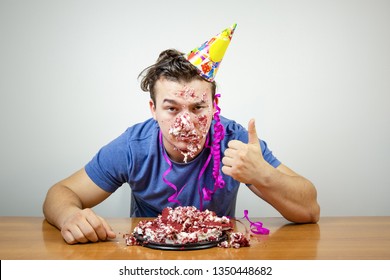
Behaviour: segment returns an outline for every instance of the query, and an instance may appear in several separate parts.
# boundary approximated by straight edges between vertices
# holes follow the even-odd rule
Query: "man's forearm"
[[[67,187],[59,184],[55,184],[48,192],[46,198],[43,205],[43,212],[48,222],[61,229],[63,225],[68,217],[82,208],[82,204],[80,200],[76,194],[71,190]]]
[[[253,192],[269,203],[287,219],[290,221],[298,223],[304,223],[317,222],[319,219],[320,209],[317,200],[317,192],[313,184],[305,178],[298,175],[292,175],[286,174],[274,168],[268,179],[256,182],[250,187]]]

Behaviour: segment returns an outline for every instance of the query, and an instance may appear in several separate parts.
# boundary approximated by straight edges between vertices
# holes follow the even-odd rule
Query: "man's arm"
[[[282,164],[276,169],[266,162],[263,158],[255,127],[254,120],[250,120],[248,127],[248,144],[235,140],[229,142],[229,148],[225,151],[225,155],[222,161],[224,165],[221,170],[226,174],[241,182],[251,184],[250,189],[257,195],[269,203],[287,219],[293,222],[300,223],[318,222],[320,214],[320,208],[317,202],[317,193],[315,187],[310,181],[296,173]]]
[[[249,187],[254,193],[269,203],[283,215],[287,220],[298,223],[305,223],[316,222],[319,220],[320,212],[320,208],[317,202],[317,193],[315,187],[310,181],[296,173],[284,165],[281,165],[276,169],[270,166],[271,170],[268,178],[264,180],[260,180]]]
[[[83,168],[67,178],[59,182],[50,188],[47,194],[43,207],[44,215],[48,222],[60,229],[63,237],[67,243],[72,244],[77,243],[94,242],[111,238],[115,238],[115,234],[105,220],[94,213],[90,208],[98,204],[107,198],[110,194],[99,187],[91,180]]]

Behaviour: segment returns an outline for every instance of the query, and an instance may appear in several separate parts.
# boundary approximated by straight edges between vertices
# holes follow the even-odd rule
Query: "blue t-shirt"
[[[87,174],[99,187],[108,192],[113,192],[126,183],[130,184],[131,192],[131,205],[130,216],[135,217],[156,217],[166,206],[175,207],[180,204],[168,201],[168,198],[175,194],[175,190],[164,182],[163,174],[170,168],[163,155],[164,149],[159,140],[159,133],[160,129],[157,122],[152,118],[144,122],[130,127],[120,136],[102,148],[85,167]],[[217,190],[209,201],[204,200],[202,192],[203,187],[214,190],[214,180],[212,175],[213,165],[213,157],[201,177],[197,178],[210,153],[210,148],[204,148],[202,152],[194,159],[187,163],[180,163],[170,160],[172,164],[172,169],[165,178],[177,187],[178,196],[176,198],[182,206],[194,206],[202,210],[208,209],[214,211],[220,216],[226,216],[235,217],[236,198],[240,182],[220,172],[225,182],[225,187]],[[228,143],[233,139],[248,143],[248,133],[246,129],[234,121],[221,117],[221,123],[225,129],[225,136],[221,143],[221,159]],[[260,141],[262,152],[265,160],[275,168],[281,163],[268,148],[266,142]],[[212,140],[213,132],[213,124],[210,129],[210,141]]]

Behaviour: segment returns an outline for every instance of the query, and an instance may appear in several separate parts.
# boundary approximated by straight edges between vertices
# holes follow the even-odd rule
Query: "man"
[[[108,198],[116,189],[126,183],[130,185],[132,191],[131,204],[131,216],[157,216],[166,206],[193,205],[202,210],[208,209],[215,211],[219,215],[235,216],[235,206],[239,183],[245,183],[256,195],[269,203],[290,221],[300,223],[317,222],[319,218],[319,206],[316,199],[316,190],[312,183],[282,164],[272,153],[265,142],[258,139],[254,120],[250,120],[247,131],[240,125],[219,115],[218,98],[214,77],[235,28],[235,26],[212,40],[210,44],[217,42],[221,50],[210,47],[207,51],[211,61],[192,61],[205,46],[186,55],[175,50],[163,51],[155,64],[144,70],[141,88],[150,92],[151,99],[149,105],[153,118],[129,128],[120,136],[101,149],[87,165],[76,173],[52,186],[47,195],[43,208],[46,219],[60,229],[64,239],[68,244],[91,242],[115,238],[115,234],[105,220],[95,214],[91,208]],[[228,43],[219,41],[218,38],[229,39]],[[208,67],[201,63],[207,63]]]

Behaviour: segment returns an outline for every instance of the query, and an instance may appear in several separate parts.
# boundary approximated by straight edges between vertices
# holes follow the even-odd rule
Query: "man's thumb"
[[[248,124],[248,144],[258,144],[259,142],[259,141],[256,130],[255,123],[255,119],[251,119]]]

